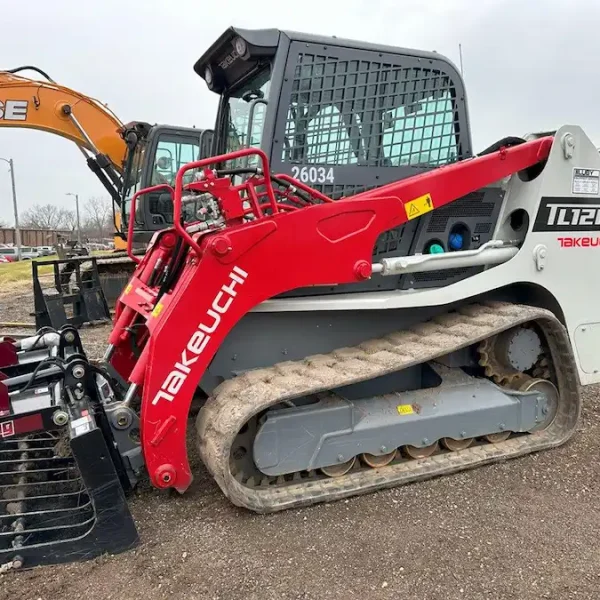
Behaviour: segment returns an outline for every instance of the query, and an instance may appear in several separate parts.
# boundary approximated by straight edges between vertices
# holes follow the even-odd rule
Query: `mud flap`
[[[104,322],[109,322],[111,318],[109,308],[101,285],[95,256],[57,260],[32,261],[32,273],[34,292],[34,304],[36,328],[49,327],[58,329],[67,324],[73,325],[77,327],[85,323]],[[54,284],[51,288],[44,288],[40,280],[39,271],[40,266],[53,266]],[[84,262],[92,264],[84,280],[81,267]],[[70,281],[74,275],[75,281]]]

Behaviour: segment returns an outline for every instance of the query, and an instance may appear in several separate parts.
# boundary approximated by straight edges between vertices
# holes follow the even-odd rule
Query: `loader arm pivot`
[[[281,174],[271,178],[266,154],[253,148],[188,164],[179,171],[174,194],[175,228],[159,234],[138,267],[134,276],[121,297],[107,355],[115,369],[131,384],[125,402],[130,403],[138,390],[142,395],[141,421],[143,451],[150,478],[157,487],[173,487],[182,492],[192,483],[186,448],[186,427],[190,404],[199,382],[226,335],[245,314],[262,302],[284,292],[304,286],[356,282],[372,276],[372,249],[379,235],[409,220],[414,199],[429,205],[423,211],[439,208],[470,192],[546,160],[554,139],[547,137],[454,164],[334,202],[309,187]],[[184,172],[194,168],[205,169],[204,178],[186,189],[211,192],[224,215],[225,224],[184,229],[180,222]],[[233,185],[226,174],[208,170],[208,166],[251,154],[259,156],[263,168],[242,185]],[[167,286],[172,273],[161,273],[178,252],[177,237],[189,248],[178,276]],[[294,185],[284,193],[271,187],[282,182]],[[138,346],[139,358],[132,351],[132,335]],[[254,220],[242,222],[250,214]]]

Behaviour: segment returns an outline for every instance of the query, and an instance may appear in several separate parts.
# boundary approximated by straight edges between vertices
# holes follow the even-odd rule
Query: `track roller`
[[[510,431],[505,431],[507,432],[502,432],[491,434],[484,436],[484,439],[490,443],[499,443],[506,440],[510,437],[511,433]]]
[[[376,455],[365,453],[361,454],[361,458],[364,463],[368,466],[372,468],[379,468],[387,465],[395,459],[397,455],[397,451],[395,450],[385,454],[380,455]]]
[[[352,468],[356,462],[356,457],[353,458],[345,462],[339,464],[321,468],[320,471],[329,477],[338,477],[347,474]]]
[[[416,459],[424,458],[428,457],[432,455],[438,450],[439,446],[438,441],[432,444],[424,447],[420,447],[409,445],[404,446],[404,450],[407,455],[411,458]]]
[[[441,440],[444,447],[449,450],[455,452],[466,449],[472,444],[474,440],[473,438],[469,438],[457,440],[449,437],[446,437]]]

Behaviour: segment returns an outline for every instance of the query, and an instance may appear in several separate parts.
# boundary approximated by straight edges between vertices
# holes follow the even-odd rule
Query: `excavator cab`
[[[212,142],[212,130],[180,127],[165,125],[153,125],[143,138],[139,138],[127,161],[125,173],[125,184],[122,195],[123,213],[122,233],[126,233],[129,222],[131,199],[138,190],[161,184],[174,185],[177,171],[184,165],[209,155]],[[141,202],[137,203],[135,214],[134,233],[134,244],[143,245],[149,242],[155,232],[173,226],[173,204],[170,194],[160,191],[146,194]]]

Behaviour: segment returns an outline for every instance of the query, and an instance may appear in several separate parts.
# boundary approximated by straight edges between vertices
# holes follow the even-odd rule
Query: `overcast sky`
[[[30,63],[39,67],[60,83],[107,103],[123,122],[139,120],[212,128],[218,99],[192,70],[195,60],[230,25],[252,28],[271,27],[331,35],[425,50],[437,50],[459,64],[458,44],[462,42],[465,76],[474,146],[477,152],[502,137],[555,128],[565,124],[579,124],[600,147],[600,2],[596,0],[467,0],[307,0],[287,2],[280,0],[220,0],[213,5],[207,0],[104,0],[97,2],[62,0],[23,2],[0,0],[0,70]],[[79,193],[81,199],[106,193],[73,143],[43,132],[5,128],[0,131],[0,158],[14,158],[20,211],[38,203],[51,202],[71,208],[74,202],[65,192]],[[12,223],[10,180],[5,163],[0,162],[0,219]]]

